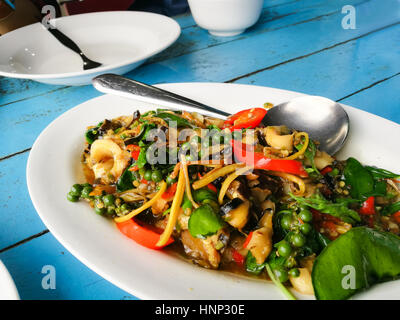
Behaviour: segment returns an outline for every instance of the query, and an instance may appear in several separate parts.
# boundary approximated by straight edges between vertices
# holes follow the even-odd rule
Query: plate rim
[[[59,230],[53,230],[52,226],[49,226],[47,219],[38,209],[38,206],[35,199],[31,198],[31,192],[32,188],[29,176],[29,171],[31,156],[34,152],[36,144],[41,136],[44,135],[47,129],[56,124],[56,121],[62,116],[79,108],[84,104],[90,101],[100,100],[107,96],[113,96],[109,94],[105,94],[85,101],[73,107],[60,115],[45,127],[36,139],[30,152],[26,167],[26,176],[28,189],[31,200],[37,213],[43,222],[53,235],[72,255],[97,274],[111,283],[140,299],[155,299],[150,295],[148,295],[142,287],[135,287],[134,289],[128,284],[126,284],[113,277],[106,272],[103,272],[102,268],[89,261],[86,257],[81,255],[68,240],[59,233]],[[214,86],[218,85],[229,86],[254,87],[262,88],[266,90],[270,89],[280,91],[287,94],[295,94],[300,96],[307,95],[307,94],[299,92],[276,88],[244,84],[203,82],[180,82],[176,83],[166,83],[154,85],[161,88],[173,90],[172,86],[191,85],[207,85]],[[374,118],[379,118],[389,122],[400,128],[400,124],[390,120],[360,109],[340,103],[346,108],[350,108]],[[208,299],[207,297],[202,299]]]
[[[148,53],[130,60],[125,61],[120,63],[116,63],[92,69],[65,73],[52,73],[48,74],[44,73],[40,74],[18,73],[7,72],[0,70],[0,76],[19,79],[41,80],[50,79],[65,79],[79,77],[86,77],[98,73],[107,73],[108,71],[131,65],[145,60],[163,51],[175,43],[181,34],[181,28],[177,21],[169,17],[159,14],[150,12],[138,11],[103,11],[99,12],[95,12],[78,14],[72,16],[58,17],[49,21],[55,21],[69,19],[77,17],[81,17],[87,15],[93,16],[98,15],[113,15],[120,14],[146,16],[144,15],[153,16],[157,16],[160,20],[163,20],[170,24],[174,29],[175,34],[171,35],[171,39],[162,46]],[[0,37],[0,46],[2,39],[11,37],[13,32],[25,29],[32,28],[33,25],[42,24],[39,22],[19,28],[7,33],[2,37]]]
[[[20,297],[14,281],[10,273],[2,260],[0,260],[0,271],[1,275],[0,278],[4,280],[7,284],[8,294],[7,294],[3,296],[1,292],[0,294],[0,299],[11,300],[20,300]],[[1,287],[2,291],[4,290],[4,287]],[[4,285],[4,282],[0,283]]]

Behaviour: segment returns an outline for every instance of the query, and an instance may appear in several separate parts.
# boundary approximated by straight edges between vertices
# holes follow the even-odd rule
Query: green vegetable
[[[315,293],[317,299],[327,299],[331,300],[346,299],[350,297],[357,292],[365,289],[376,283],[396,279],[400,274],[400,238],[390,233],[383,232],[364,227],[351,228],[352,229],[328,245],[316,259],[313,267],[312,276],[313,285]]]
[[[273,271],[277,279],[282,283],[287,281],[288,279],[288,272],[283,268],[278,268],[274,270]]]
[[[172,113],[166,112],[160,112],[154,115],[154,116],[162,119],[168,122],[172,121],[177,123],[177,127],[186,127],[193,128],[194,126],[187,120],[183,118]]]
[[[373,196],[386,196],[387,190],[387,185],[386,181],[382,180],[378,181],[375,181],[374,191],[369,194],[365,195],[368,197]]]
[[[394,203],[384,207],[382,211],[381,212],[382,215],[391,215],[399,211],[400,211],[400,201],[395,203]]]
[[[93,191],[93,187],[89,185],[90,186],[85,186],[82,191],[81,196],[83,198],[88,198],[90,197],[90,193]]]
[[[353,198],[358,199],[363,199],[374,190],[374,180],[372,174],[367,169],[363,167],[359,161],[353,158],[349,158],[346,163],[344,170],[344,175],[346,184],[350,186],[350,194]]]
[[[320,233],[313,228],[311,226],[311,229],[306,238],[307,240],[305,244],[300,248],[301,256],[307,256],[312,254],[315,253],[318,255],[327,245],[330,241],[330,240]],[[300,231],[302,231],[301,227],[300,226]]]
[[[146,146],[142,146],[140,149],[140,152],[137,160],[135,164],[140,169],[144,167],[147,163],[146,152],[147,154],[147,148]]]
[[[372,167],[366,167],[362,166],[360,162],[353,158],[348,158],[344,171],[345,181],[350,187],[350,194],[353,198],[360,199],[365,199],[371,196],[386,196],[386,189],[387,183],[383,180],[387,177],[396,177],[397,175],[390,172],[386,170]]]
[[[130,209],[128,204],[127,203],[123,203],[120,207],[120,209],[122,213],[126,213]]]
[[[189,219],[188,224],[188,228],[190,233],[193,237],[202,238],[214,234],[223,227],[223,223],[220,217],[215,212],[213,208],[209,204],[205,204],[194,210]]]
[[[306,241],[306,238],[300,233],[294,233],[290,238],[290,242],[294,247],[298,247],[299,248],[305,245]]]
[[[73,194],[70,192],[67,194],[67,199],[72,202],[77,202],[79,200],[79,196],[77,196]]]
[[[290,230],[291,227],[293,222],[292,216],[289,214],[285,214],[281,219],[281,227],[285,230],[287,231]]]
[[[257,264],[255,257],[252,254],[249,250],[246,256],[245,263],[246,271],[253,274],[257,275],[260,274],[265,267],[265,264]]]
[[[73,195],[77,197],[80,197],[81,195],[82,189],[83,191],[83,186],[79,184],[74,184],[71,188],[71,192],[70,190],[71,195]]]
[[[328,175],[332,177],[336,177],[340,172],[338,168],[334,168],[331,172],[328,172]]]
[[[168,185],[172,185],[173,183],[177,182],[177,179],[174,179],[169,176],[167,176],[166,181]]]
[[[274,283],[289,300],[296,300],[296,299],[292,293],[277,279],[271,267],[267,262],[265,265],[265,267],[270,278]]]
[[[205,187],[193,191],[193,198],[195,202],[201,203],[205,200],[208,199],[217,201],[217,197],[216,193],[207,187]]]
[[[298,268],[291,268],[293,269],[289,270],[288,274],[290,275],[288,276],[294,277],[298,277],[300,274],[300,272]]]
[[[145,171],[144,178],[145,180],[150,181],[152,180],[152,170],[149,169]]]
[[[307,222],[311,222],[312,220],[312,214],[309,210],[305,208],[301,208],[301,210],[299,214],[299,217],[302,221]]]
[[[119,192],[120,192],[128,190],[133,188],[133,184],[132,183],[135,179],[136,181],[136,176],[133,172],[128,169],[132,167],[133,166],[130,166],[124,171],[117,181],[116,185],[118,193]]]
[[[141,130],[139,134],[124,141],[125,145],[133,144],[137,144],[141,141],[146,139],[149,131],[152,129],[156,128],[156,125],[154,124],[146,123],[141,126]]]
[[[114,205],[115,198],[114,195],[110,194],[106,194],[108,195],[103,196],[102,201],[103,201],[105,206],[110,206]]]
[[[287,241],[283,240],[284,241],[279,242],[277,248],[277,250],[280,256],[284,257],[288,257],[291,254],[292,250],[292,249],[290,245]]]
[[[364,167],[370,172],[375,179],[387,179],[400,178],[400,174],[397,174],[384,169],[369,166]]]
[[[309,223],[305,223],[300,226],[300,231],[305,235],[309,234],[311,232],[312,228],[312,227]]]
[[[317,150],[316,146],[312,140],[310,138],[306,151],[304,152],[304,156],[308,159],[311,164],[311,168],[306,170],[309,174],[312,173],[314,173],[319,176],[321,175],[315,164],[314,158]],[[303,144],[299,144],[295,146],[300,151],[303,146]]]
[[[86,131],[85,135],[86,141],[90,144],[92,144],[99,136],[99,129],[103,123],[104,122],[100,122],[97,126]]]
[[[333,203],[327,200],[321,195],[317,193],[311,197],[307,198],[299,197],[289,193],[291,197],[297,201],[301,206],[307,206],[315,209],[323,213],[329,214],[338,218],[345,222],[352,224],[356,223],[361,221],[359,214],[355,211],[348,208],[348,203],[356,200],[350,200],[342,201],[337,203]]]
[[[192,209],[192,203],[188,197],[187,196],[186,192],[185,191],[184,196],[182,203],[182,206],[181,206],[184,212],[187,209]]]
[[[154,170],[151,174],[151,180],[155,182],[160,182],[163,178],[162,174],[160,170]]]
[[[216,213],[219,213],[220,209],[220,207],[217,201],[209,199],[205,199],[202,203],[203,204],[209,204],[213,209]]]
[[[315,232],[317,237],[317,239],[321,247],[324,248],[331,242],[331,240],[322,234],[318,232]]]
[[[94,209],[95,213],[100,214],[98,215],[103,215],[107,210],[104,206],[104,205],[101,200],[96,200],[95,202]]]
[[[109,207],[107,207],[107,213],[106,211],[107,215],[111,215],[110,216],[115,214],[115,208],[111,206]]]
[[[285,257],[277,256],[276,251],[273,251],[268,258],[268,261],[263,264],[270,278],[274,283],[289,300],[296,300],[296,299],[290,291],[281,283],[280,279],[277,278],[276,273],[279,275],[284,268],[287,261]],[[286,280],[284,279],[282,278],[282,280]]]

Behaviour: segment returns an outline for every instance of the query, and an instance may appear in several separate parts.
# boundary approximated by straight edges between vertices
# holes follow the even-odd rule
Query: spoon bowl
[[[318,96],[303,96],[278,105],[270,109],[262,121],[265,126],[285,125],[289,128],[307,132],[312,139],[320,142],[320,149],[330,154],[334,154],[340,150],[346,140],[349,130],[349,118],[346,112],[340,104],[327,98]]]

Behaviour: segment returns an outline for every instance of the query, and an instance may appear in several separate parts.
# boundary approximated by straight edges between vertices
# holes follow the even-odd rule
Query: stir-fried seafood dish
[[[306,132],[300,132],[284,126],[263,127],[260,122],[267,113],[267,108],[255,108],[242,111],[223,120],[195,113],[162,109],[105,120],[88,128],[85,134],[85,147],[81,160],[87,183],[73,185],[66,198],[73,202],[86,200],[97,214],[112,219],[121,232],[141,245],[153,249],[171,248],[196,264],[206,268],[230,271],[273,281],[290,298],[294,298],[293,293],[314,294],[319,299],[344,299],[378,282],[395,279],[400,273],[400,206],[399,175],[378,167],[362,164],[354,158],[339,160],[319,149],[318,141],[313,141]]]

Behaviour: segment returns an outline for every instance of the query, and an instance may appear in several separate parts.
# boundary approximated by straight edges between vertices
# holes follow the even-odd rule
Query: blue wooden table
[[[182,34],[174,45],[126,76],[152,84],[156,83],[201,81],[206,82],[232,82],[274,87],[324,96],[367,111],[400,123],[400,0],[266,0],[260,20],[244,34],[235,37],[223,38],[213,37],[196,25],[190,14],[175,17],[182,29]],[[26,186],[25,169],[31,146],[39,134],[51,121],[70,108],[101,94],[89,86],[74,87],[45,85],[26,80],[0,78],[0,258],[8,268],[15,281],[22,299],[137,299],[113,285],[89,269],[68,252],[48,231],[33,208]],[[44,266],[53,265],[56,271],[56,289],[43,289],[42,284]],[[345,5],[351,5],[355,10],[355,28],[346,28],[350,12]]]

